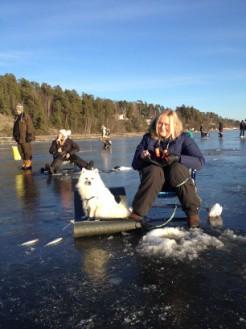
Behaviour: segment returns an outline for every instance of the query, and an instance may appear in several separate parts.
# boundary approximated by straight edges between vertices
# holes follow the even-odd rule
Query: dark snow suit
[[[136,149],[133,160],[132,165],[134,169],[140,171],[141,182],[133,201],[133,212],[141,216],[146,215],[158,194],[163,188],[168,189],[174,189],[181,203],[183,209],[188,216],[197,214],[200,206],[200,199],[196,191],[196,188],[192,179],[188,179],[190,176],[189,168],[199,170],[205,162],[205,160],[195,141],[183,132],[179,137],[174,140],[161,140],[160,142],[150,136],[150,134],[145,134]],[[157,146],[162,150],[168,149],[169,154],[176,155],[176,160],[169,164],[165,163],[165,161],[156,157],[155,150]],[[151,155],[151,159],[157,162],[154,165],[150,160],[141,158],[142,150],[148,150]]]
[[[34,129],[32,121],[30,116],[23,112],[22,113],[16,116],[15,119],[13,129],[13,137],[17,143],[18,149],[20,153],[22,160],[31,160],[32,158],[32,152],[31,141],[35,140]]]
[[[51,164],[52,169],[53,168],[54,172],[58,171],[58,170],[64,161],[71,161],[69,162],[74,163],[81,169],[89,164],[87,162],[82,159],[77,155],[75,154],[79,151],[79,147],[77,143],[76,143],[72,140],[68,138],[67,138],[62,146],[57,140],[53,140],[51,145],[49,151],[53,156],[54,160]],[[70,156],[69,158],[65,158],[68,153]],[[60,147],[61,148],[61,152],[59,152]]]

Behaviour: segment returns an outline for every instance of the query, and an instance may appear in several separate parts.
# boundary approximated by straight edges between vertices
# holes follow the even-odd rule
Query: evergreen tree
[[[163,111],[165,107],[158,104],[149,104],[140,100],[133,102],[128,102],[125,100],[115,102],[109,99],[94,98],[94,96],[84,93],[80,95],[74,90],[67,90],[63,91],[59,85],[53,87],[44,82],[40,85],[36,82],[31,82],[24,78],[17,80],[13,74],[0,75],[0,114],[8,116],[12,119],[13,114],[17,103],[22,102],[26,112],[30,114],[37,132],[44,133],[48,133],[50,129],[58,129],[63,128],[70,129],[75,133],[86,134],[99,133],[102,125],[107,126],[113,133],[122,132],[129,132],[146,131],[148,122]],[[210,112],[204,113],[193,107],[183,105],[176,108],[178,114],[184,123],[184,126],[198,130],[201,124],[207,129],[217,129],[219,121],[223,123],[224,127],[231,127],[240,125],[238,121],[221,117],[214,113]]]

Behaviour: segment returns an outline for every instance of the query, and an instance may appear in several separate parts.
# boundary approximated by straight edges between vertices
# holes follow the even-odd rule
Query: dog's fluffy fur
[[[104,184],[99,174],[98,169],[87,170],[83,168],[78,182],[76,186],[78,190],[82,200],[83,204],[83,208],[86,216],[90,218],[125,218],[129,216],[129,210],[125,205],[121,203],[117,203],[113,195],[109,190]]]

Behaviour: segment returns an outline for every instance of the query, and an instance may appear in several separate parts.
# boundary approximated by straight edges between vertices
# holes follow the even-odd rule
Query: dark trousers
[[[31,143],[17,143],[17,146],[22,159],[23,160],[32,160],[32,148]]]
[[[154,165],[150,165],[142,169],[140,173],[141,181],[137,192],[132,203],[133,211],[141,216],[145,216],[148,212],[157,196],[160,191],[170,189],[174,189],[178,197],[183,209],[187,216],[198,214],[198,212],[201,202],[200,198],[197,193],[195,185],[193,181],[190,177],[189,169],[177,162],[171,165],[164,168]]]
[[[51,166],[54,170],[55,172],[58,171],[63,162],[68,161],[75,164],[76,165],[81,169],[87,165],[88,163],[75,154],[71,154],[69,158],[67,159],[62,156],[59,156],[55,158],[51,164]]]

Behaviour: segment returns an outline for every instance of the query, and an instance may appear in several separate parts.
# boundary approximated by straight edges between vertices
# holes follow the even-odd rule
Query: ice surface
[[[202,170],[197,172],[197,188],[202,200],[202,207],[200,211],[201,229],[187,230],[185,222],[171,222],[168,228],[153,231],[143,237],[142,233],[132,233],[73,240],[73,225],[67,225],[74,216],[74,187],[79,176],[59,176],[51,177],[39,174],[39,170],[46,162],[50,162],[49,143],[33,143],[33,169],[31,175],[18,169],[19,164],[13,161],[9,145],[0,145],[1,154],[0,171],[1,196],[0,201],[1,216],[0,221],[0,257],[1,261],[0,274],[1,281],[0,292],[1,326],[5,328],[122,328],[227,328],[240,329],[245,328],[246,232],[246,140],[240,140],[238,131],[225,131],[223,140],[219,139],[216,132],[210,134],[208,139],[202,140],[199,134],[194,134],[194,138],[205,156],[206,163]],[[128,201],[130,205],[139,185],[139,173],[133,170],[111,171],[115,166],[130,168],[134,151],[142,136],[131,138],[116,138],[109,153],[101,149],[101,143],[97,140],[78,141],[81,149],[81,156],[86,160],[93,160],[96,168],[101,168],[104,181],[108,187],[121,186],[125,187]],[[216,203],[223,205],[223,228],[209,226],[207,207]],[[47,242],[52,241],[58,237],[63,237],[62,243],[51,247],[44,247]],[[37,244],[26,247],[20,247],[21,243],[28,242],[32,239],[40,239]],[[155,212],[156,217],[160,219],[160,214]]]

